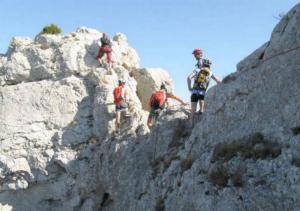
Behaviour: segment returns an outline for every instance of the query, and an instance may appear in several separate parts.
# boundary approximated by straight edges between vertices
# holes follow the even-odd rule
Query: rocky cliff
[[[110,71],[98,67],[95,58],[101,33],[91,29],[81,28],[75,32],[65,36],[38,35],[34,41],[28,38],[14,38],[6,55],[0,58],[0,106],[0,207],[4,210],[144,210],[182,210],[186,211],[203,210],[298,210],[300,206],[300,154],[300,99],[300,3],[285,16],[275,28],[269,41],[238,64],[237,71],[224,78],[223,83],[210,89],[207,95],[206,111],[199,122],[193,129],[189,128],[187,107],[173,106],[166,109],[150,133],[145,125],[147,96],[164,81],[172,88],[171,79],[165,71],[158,69],[140,68],[137,53],[129,46],[125,35],[117,34],[113,39],[115,68]],[[132,116],[123,122],[125,126],[120,137],[112,137],[114,113],[111,93],[119,77],[126,79],[129,88],[134,109]]]

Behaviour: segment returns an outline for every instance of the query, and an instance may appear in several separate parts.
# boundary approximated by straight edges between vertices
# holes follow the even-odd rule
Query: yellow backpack
[[[209,82],[211,74],[211,70],[207,67],[202,67],[196,77],[195,83],[194,84],[194,88],[202,88],[207,89]]]

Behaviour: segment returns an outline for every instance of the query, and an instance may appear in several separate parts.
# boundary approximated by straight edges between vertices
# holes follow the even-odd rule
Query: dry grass
[[[194,161],[194,160],[190,154],[189,156],[188,156],[184,159],[182,160],[180,164],[181,168],[181,173],[182,173],[191,168]]]
[[[300,156],[298,155],[293,155],[292,162],[291,161],[292,165],[293,165],[297,167],[300,167]]]
[[[232,182],[235,187],[242,187],[244,184],[242,173],[240,169],[237,169],[231,177]]]
[[[218,163],[219,164],[214,164],[209,168],[208,173],[208,178],[211,183],[212,181],[212,184],[220,186],[224,186],[223,187],[227,185],[229,179],[229,175],[228,170],[225,166],[225,165]]]
[[[187,126],[186,122],[182,121],[180,121],[175,130],[175,133],[173,135],[172,140],[169,145],[169,148],[177,148],[183,145],[184,143],[184,139],[188,137],[190,137],[189,136],[191,132],[190,128]]]
[[[155,207],[155,211],[164,211],[165,209],[164,200],[161,196],[157,198],[156,201]]]
[[[174,154],[169,154],[171,155],[164,155],[160,156],[154,160],[151,164],[151,165],[153,172],[153,176],[155,177],[160,173],[164,172],[165,170],[169,168],[170,165],[173,160],[179,160],[180,158],[180,157]]]
[[[216,145],[213,152],[212,161],[213,162],[220,160],[227,161],[236,156],[240,156],[244,159],[249,159],[251,158],[256,160],[258,159],[275,158],[281,154],[281,146],[277,142],[266,140],[261,133],[257,133],[245,138],[224,143],[220,143]]]

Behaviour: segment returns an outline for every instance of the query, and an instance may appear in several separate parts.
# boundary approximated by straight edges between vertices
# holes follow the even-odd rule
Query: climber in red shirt
[[[170,93],[168,93],[166,88],[165,84],[162,84],[159,90],[153,93],[150,99],[150,100],[149,104],[151,108],[148,118],[147,125],[149,128],[152,127],[152,126],[154,122],[158,117],[160,113],[164,107],[166,102],[168,98],[171,98],[176,100],[181,103],[181,104],[186,105],[181,99]]]

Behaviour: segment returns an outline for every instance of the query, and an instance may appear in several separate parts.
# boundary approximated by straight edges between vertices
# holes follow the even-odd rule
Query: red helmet
[[[197,49],[194,49],[192,54],[197,55],[198,55],[202,54],[202,50],[199,48],[195,48]]]

